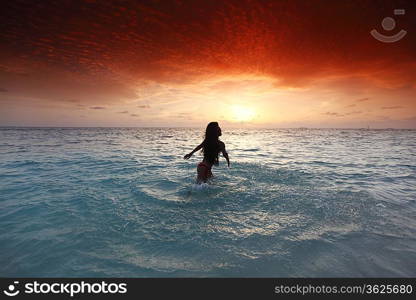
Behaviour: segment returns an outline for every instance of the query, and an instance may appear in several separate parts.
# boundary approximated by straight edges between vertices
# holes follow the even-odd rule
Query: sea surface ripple
[[[219,166],[213,168],[214,178],[211,183],[202,187],[195,185],[196,165],[202,158],[198,152],[189,161],[182,158],[202,140],[203,129],[135,128],[0,128],[0,275],[10,277],[321,277],[416,277],[416,130],[272,129],[223,129],[223,138],[231,159],[231,169],[221,157]]]

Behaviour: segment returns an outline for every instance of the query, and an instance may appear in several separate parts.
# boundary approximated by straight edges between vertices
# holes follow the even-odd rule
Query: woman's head
[[[219,126],[218,122],[210,122],[207,126],[205,133],[205,139],[218,139],[219,136],[221,136],[221,129]]]
[[[218,160],[219,146],[218,141],[219,136],[221,136],[221,129],[219,126],[218,122],[210,122],[207,126],[205,133],[205,137],[203,147],[204,158],[209,162],[212,164],[218,164]]]

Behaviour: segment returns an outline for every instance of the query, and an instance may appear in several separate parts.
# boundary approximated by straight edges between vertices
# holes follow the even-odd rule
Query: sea
[[[309,277],[416,277],[416,130],[328,129],[224,129],[221,138],[225,143],[231,162],[230,169],[222,156],[218,166],[213,167],[214,178],[207,184],[196,185],[196,165],[203,159],[199,152],[187,161],[182,158],[202,141],[205,128],[30,128],[10,127],[0,129],[0,276],[9,277]]]

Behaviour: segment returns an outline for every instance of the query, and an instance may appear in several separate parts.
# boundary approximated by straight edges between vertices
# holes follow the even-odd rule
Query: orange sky
[[[416,128],[416,43],[415,32],[416,14],[414,1],[299,1],[139,1],[28,1],[16,0],[2,3],[2,21],[0,57],[0,126],[203,126],[213,119],[228,127],[329,127]],[[373,28],[386,35],[392,35],[403,29],[409,33],[397,43],[383,43],[374,39],[369,33]],[[384,17],[394,17],[397,26],[389,33],[380,25]],[[393,11],[398,8],[405,9],[406,14],[394,16]]]

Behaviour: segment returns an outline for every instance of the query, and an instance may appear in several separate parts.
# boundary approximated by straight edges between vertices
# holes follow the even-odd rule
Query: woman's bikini
[[[210,178],[212,175],[211,168],[212,166],[203,161],[204,162],[200,162],[197,167],[198,169],[202,168],[204,169],[203,174],[204,179]]]
[[[205,182],[205,181],[213,176],[212,171],[211,173],[212,164],[206,162],[204,157],[204,160],[197,165],[198,175],[198,180],[201,181]]]

